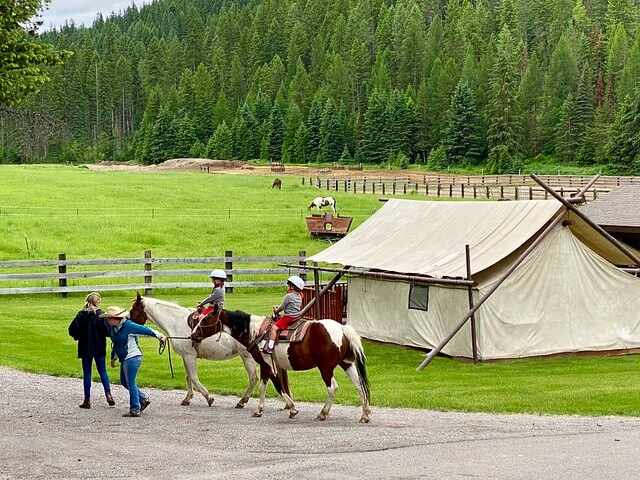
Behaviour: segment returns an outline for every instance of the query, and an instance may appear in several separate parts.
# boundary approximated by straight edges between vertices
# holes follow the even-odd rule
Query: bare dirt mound
[[[203,158],[175,158],[156,165],[143,165],[127,162],[104,161],[98,164],[86,164],[87,169],[98,171],[172,172],[188,171],[195,172],[204,172],[222,174],[256,175],[269,176],[327,177],[336,178],[392,178],[405,177],[409,174],[404,171],[379,169],[374,170],[370,169],[365,170],[344,168],[344,166],[326,167],[293,165],[285,164],[285,171],[273,172],[270,166],[256,166],[246,161],[230,160],[215,160]]]

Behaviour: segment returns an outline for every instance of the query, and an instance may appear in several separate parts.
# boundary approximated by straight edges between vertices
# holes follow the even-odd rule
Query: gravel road
[[[113,386],[117,405],[111,409],[102,398],[100,385],[93,385],[95,396],[91,410],[80,410],[81,380],[30,374],[0,367],[0,479],[79,479],[83,478],[172,479],[260,478],[265,479],[351,479],[355,478],[388,479],[438,478],[451,479],[618,479],[637,477],[640,454],[640,422],[639,418],[472,414],[403,409],[374,408],[370,425],[357,424],[360,413],[357,407],[336,405],[325,422],[313,421],[321,405],[299,403],[300,415],[291,421],[276,400],[267,401],[264,418],[252,418],[250,414],[257,402],[254,398],[244,410],[233,409],[237,398],[218,397],[211,408],[197,395],[190,407],[179,406],[184,392],[148,389],[152,403],[140,418],[124,418],[120,415],[127,410],[126,391],[118,385]]]

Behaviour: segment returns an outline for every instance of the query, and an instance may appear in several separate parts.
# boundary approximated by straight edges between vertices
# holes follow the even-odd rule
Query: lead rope
[[[167,341],[165,345],[159,344],[158,353],[161,355],[164,351],[167,346],[169,347],[167,351],[168,351],[168,357],[171,374],[171,378],[174,378],[174,372],[172,364],[171,353],[170,340],[168,339],[183,339],[188,340],[192,339],[189,337],[165,336],[166,339],[167,337]]]

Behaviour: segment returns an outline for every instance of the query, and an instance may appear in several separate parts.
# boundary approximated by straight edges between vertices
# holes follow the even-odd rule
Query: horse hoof
[[[252,413],[252,417],[262,417],[263,413],[258,411],[255,411]]]
[[[297,415],[298,411],[296,410],[290,410],[289,417],[291,419],[295,417]]]
[[[317,421],[322,421],[326,420],[327,416],[322,414],[320,414],[314,419]]]
[[[246,404],[242,402],[238,402],[235,406],[235,409],[240,409],[244,408]]]
[[[367,417],[362,417],[359,421],[359,423],[369,423],[370,421],[371,420]]]
[[[211,398],[207,398],[207,402],[209,407],[211,407],[214,402],[214,397],[209,397]]]
[[[190,405],[190,401],[185,399],[181,402],[181,406],[186,406]]]

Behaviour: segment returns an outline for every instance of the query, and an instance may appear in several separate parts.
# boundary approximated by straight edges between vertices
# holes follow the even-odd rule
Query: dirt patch
[[[285,172],[272,172],[270,166],[256,166],[248,162],[240,161],[214,160],[201,158],[178,158],[168,160],[160,164],[154,165],[143,165],[126,162],[105,161],[98,164],[86,164],[87,169],[98,171],[115,171],[158,172],[184,171],[197,172],[206,171],[210,173],[248,175],[276,176],[319,177],[344,178],[400,178],[409,176],[408,172],[382,169],[352,170],[346,167],[338,168],[310,166],[295,166],[285,165]]]

